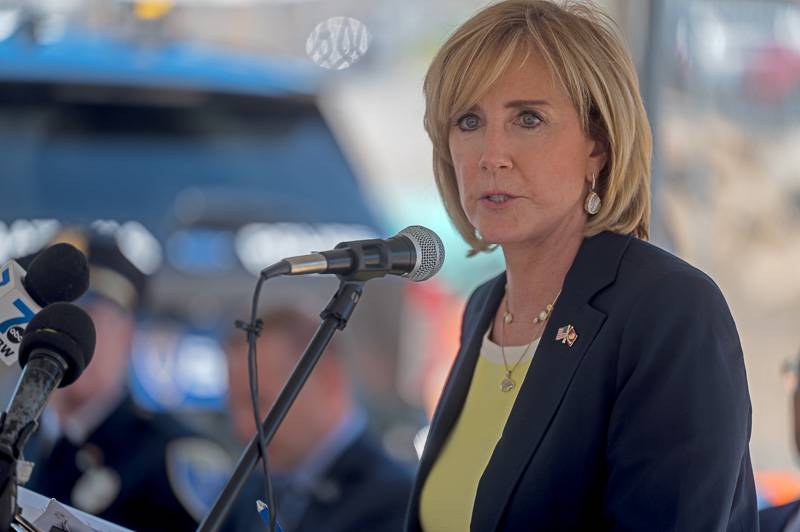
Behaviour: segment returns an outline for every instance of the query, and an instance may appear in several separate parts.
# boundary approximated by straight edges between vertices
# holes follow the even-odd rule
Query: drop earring
[[[595,192],[595,188],[596,174],[593,174],[592,179],[592,186],[591,190],[586,197],[584,205],[584,208],[587,214],[594,215],[598,213],[602,204],[602,201],[599,195]]]

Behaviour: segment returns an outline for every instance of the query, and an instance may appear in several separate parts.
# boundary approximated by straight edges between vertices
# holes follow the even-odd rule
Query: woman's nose
[[[510,170],[513,166],[512,159],[510,155],[508,141],[505,137],[505,133],[502,127],[486,127],[483,140],[481,157],[479,161],[479,166],[482,171],[490,172],[494,172],[498,170]]]

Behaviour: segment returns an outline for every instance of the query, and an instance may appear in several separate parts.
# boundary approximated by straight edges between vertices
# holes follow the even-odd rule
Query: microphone
[[[96,340],[94,324],[86,312],[74,304],[63,302],[57,302],[47,306],[31,320],[24,333],[19,352],[19,361],[23,369],[17,388],[7,410],[3,416],[0,437],[0,454],[9,453],[16,459],[37,423],[50,395],[55,388],[69,385],[78,378],[92,359]]]
[[[68,385],[77,379],[91,360],[95,346],[95,330],[93,322],[86,312],[71,303],[58,302],[47,306],[32,318],[24,333],[19,352],[19,358],[23,371],[9,406],[0,419],[0,522],[0,530],[9,530],[17,510],[18,461],[24,447],[34,430],[50,395],[55,388]],[[27,474],[21,473],[23,482],[27,481]]]
[[[7,367],[17,362],[20,344],[26,325],[41,309],[51,303],[75,300],[88,290],[89,283],[89,269],[85,256],[74,246],[64,243],[59,243],[45,249],[32,260],[26,272],[16,261],[10,260],[0,268],[0,358]]]
[[[261,276],[265,279],[283,275],[302,275],[315,273],[324,274],[328,273],[351,279],[364,281],[389,274],[402,276],[416,282],[427,280],[436,274],[444,263],[445,251],[442,241],[434,231],[421,226],[409,226],[396,235],[385,240],[377,239],[360,240],[340,243],[332,250],[286,258],[262,270]]]

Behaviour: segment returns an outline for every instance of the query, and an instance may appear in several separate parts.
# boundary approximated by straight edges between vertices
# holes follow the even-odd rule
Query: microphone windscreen
[[[415,268],[406,276],[409,280],[417,282],[426,280],[434,276],[440,270],[444,263],[445,257],[445,249],[443,243],[438,235],[433,231],[423,226],[416,225],[407,227],[398,233],[398,236],[403,236],[409,239],[415,247],[417,257]]]
[[[34,258],[27,269],[24,281],[25,289],[38,305],[43,307],[56,302],[73,301],[85,293],[89,286],[89,267],[85,256],[75,247],[66,243],[59,243],[46,248]]]
[[[19,351],[19,363],[24,368],[35,349],[45,349],[57,353],[64,359],[68,366],[59,387],[63,387],[75,381],[90,362],[94,353],[96,338],[95,328],[92,319],[83,309],[71,303],[57,302],[47,306],[31,319],[25,330]]]

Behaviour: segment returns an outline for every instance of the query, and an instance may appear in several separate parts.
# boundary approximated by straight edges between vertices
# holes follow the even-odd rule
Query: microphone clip
[[[364,288],[365,281],[357,281],[342,279],[337,292],[320,315],[323,320],[334,319],[337,323],[337,328],[342,331],[346,326],[355,307],[362,297]]]
[[[257,319],[254,323],[248,323],[241,320],[236,320],[234,323],[235,327],[246,332],[248,336],[253,335],[257,338],[260,337],[263,327],[263,322],[261,319]]]

